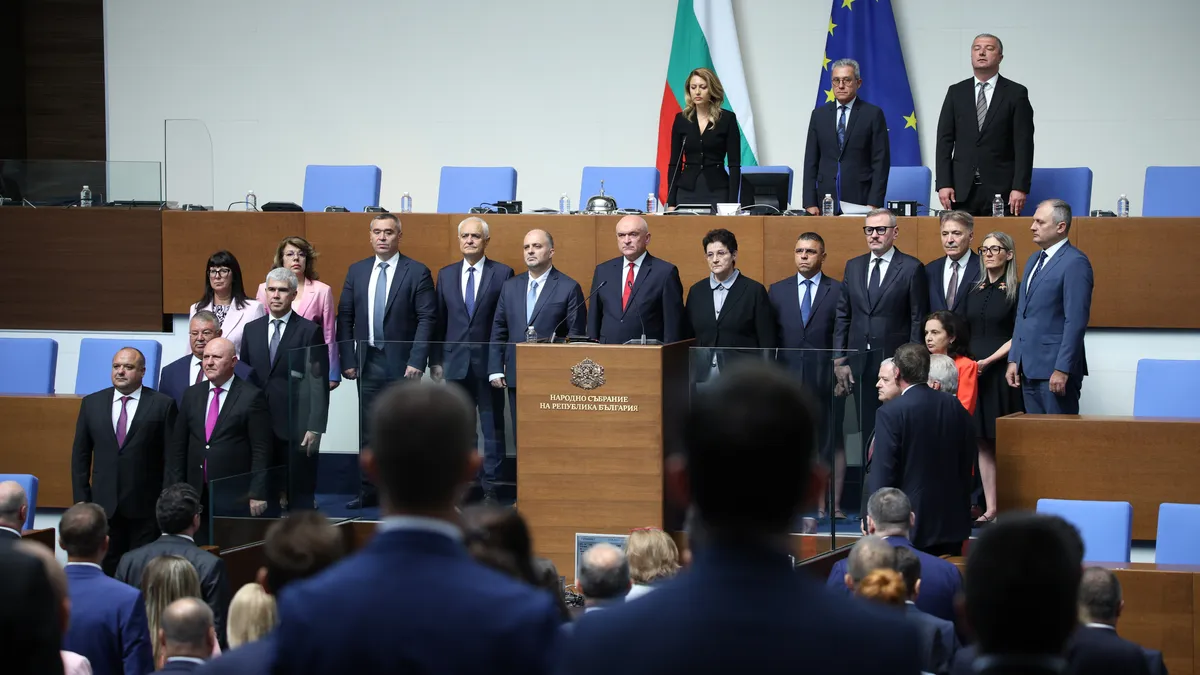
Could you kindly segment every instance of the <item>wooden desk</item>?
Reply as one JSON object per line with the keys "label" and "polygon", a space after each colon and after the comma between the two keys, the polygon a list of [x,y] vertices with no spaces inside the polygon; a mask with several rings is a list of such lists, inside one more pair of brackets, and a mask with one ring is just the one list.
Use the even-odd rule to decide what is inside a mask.
{"label": "wooden desk", "polygon": [[0,449],[0,463],[5,473],[32,474],[39,479],[37,508],[68,508],[74,504],[71,480],[71,450],[82,398],[72,395],[51,396],[0,396],[0,438],[4,439]]}
{"label": "wooden desk", "polygon": [[47,547],[51,552],[55,551],[55,528],[43,528],[45,529],[23,530],[21,534],[23,540],[37,542]]}
{"label": "wooden desk", "polygon": [[997,474],[999,502],[1003,510],[1035,510],[1038,498],[1127,501],[1133,505],[1133,539],[1156,540],[1158,507],[1163,502],[1200,503],[1200,489],[1192,479],[1200,473],[1200,452],[1196,451],[1196,438],[1200,431],[1200,421],[1156,418],[1016,414],[997,420]]}

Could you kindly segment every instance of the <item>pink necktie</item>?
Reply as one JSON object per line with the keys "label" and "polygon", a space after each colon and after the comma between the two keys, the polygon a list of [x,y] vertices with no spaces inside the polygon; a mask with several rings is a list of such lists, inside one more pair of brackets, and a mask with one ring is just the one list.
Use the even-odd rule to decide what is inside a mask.
{"label": "pink necktie", "polygon": [[196,379],[194,384],[200,384],[204,379],[204,373],[202,365],[198,371]]}
{"label": "pink necktie", "polygon": [[121,400],[122,407],[117,421],[116,436],[118,447],[123,447],[126,438],[128,421],[127,404],[131,397],[122,395]]}
{"label": "pink necktie", "polygon": [[210,404],[206,420],[205,428],[206,436],[205,434],[206,441],[210,440],[218,418],[220,410],[219,403],[219,397],[224,390],[220,387],[214,387],[212,400]]}

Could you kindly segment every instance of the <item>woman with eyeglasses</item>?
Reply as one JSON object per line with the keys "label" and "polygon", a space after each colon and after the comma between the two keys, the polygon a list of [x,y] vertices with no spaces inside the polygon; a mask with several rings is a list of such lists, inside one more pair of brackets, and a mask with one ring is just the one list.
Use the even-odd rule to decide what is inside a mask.
{"label": "woman with eyeglasses", "polygon": [[1015,321],[1020,282],[1017,276],[1014,243],[1008,233],[992,232],[985,236],[979,249],[981,268],[980,281],[969,291],[963,312],[971,332],[970,350],[979,360],[978,404],[974,415],[977,429],[979,469],[986,505],[976,524],[980,525],[992,521],[997,511],[995,437],[996,418],[1024,410],[1019,389],[1010,388],[1004,380]]}
{"label": "woman with eyeglasses", "polygon": [[207,262],[205,292],[201,299],[190,308],[189,318],[201,310],[209,310],[218,318],[223,337],[232,341],[239,355],[243,330],[246,323],[265,315],[264,306],[257,301],[246,297],[240,266],[237,260],[230,252],[222,250],[211,255]]}
{"label": "woman with eyeglasses", "polygon": [[[341,371],[337,347],[334,336],[336,327],[336,307],[333,300],[331,287],[320,281],[315,268],[315,260],[319,255],[308,241],[299,236],[289,236],[280,241],[275,254],[272,269],[283,267],[292,271],[300,282],[291,308],[296,314],[312,321],[321,327],[324,340],[329,350],[330,376],[329,389],[335,389],[341,382]],[[259,284],[256,295],[257,302],[266,307],[266,286],[264,282]]]}

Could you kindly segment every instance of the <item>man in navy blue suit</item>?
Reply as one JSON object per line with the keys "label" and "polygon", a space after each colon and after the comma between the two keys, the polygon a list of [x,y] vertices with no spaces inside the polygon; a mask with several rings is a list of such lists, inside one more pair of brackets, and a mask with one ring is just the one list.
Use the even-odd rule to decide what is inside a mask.
{"label": "man in navy blue suit", "polygon": [[966,297],[980,278],[980,261],[971,252],[974,222],[973,216],[964,211],[945,211],[940,215],[940,230],[941,242],[946,255],[926,264],[925,270],[929,292],[929,311],[949,310],[960,314],[965,311]]}
{"label": "man in navy blue suit", "polygon": [[[841,282],[824,274],[821,269],[826,258],[825,241],[816,232],[804,232],[798,236],[794,250],[797,273],[771,285],[767,293],[776,318],[778,333],[779,360],[796,373],[813,394],[819,409],[821,448],[822,459],[832,462],[834,472],[833,511],[835,517],[846,517],[840,506],[846,466],[841,424],[845,406],[832,404],[834,393],[833,360],[833,333],[837,303],[842,287]],[[819,511],[824,509],[825,499],[822,495]]]}
{"label": "man in navy blue suit", "polygon": [[[390,383],[401,379],[420,380],[427,366],[429,342],[433,335],[436,317],[436,297],[430,271],[425,265],[399,252],[403,226],[394,214],[380,213],[371,220],[369,238],[375,255],[350,265],[338,304],[337,331],[343,375],[348,380],[359,380],[360,428],[367,428],[365,421],[375,397]],[[378,502],[374,487],[364,476],[360,496],[345,505],[349,510],[375,506]],[[365,446],[371,440],[364,433],[362,440]]]}
{"label": "man in navy blue suit", "polygon": [[602,263],[596,267],[591,286],[592,299],[587,324],[589,337],[604,344],[621,344],[643,338],[669,344],[685,338],[685,324],[681,279],[677,267],[648,253],[647,247],[651,237],[646,221],[638,215],[628,215],[619,220],[615,228],[620,256]]}
{"label": "man in navy blue suit", "polygon": [[475,562],[465,548],[456,507],[467,485],[475,479],[480,463],[475,448],[474,412],[461,388],[416,383],[391,387],[381,395],[370,420],[373,442],[362,454],[363,466],[379,487],[383,518],[373,539],[361,551],[314,578],[294,584],[279,599],[280,623],[275,635],[275,672],[292,674],[436,672],[469,675],[473,673],[546,673],[562,620],[551,595]]}
{"label": "man in navy blue suit", "polygon": [[106,576],[100,565],[108,549],[107,522],[103,508],[93,503],[81,503],[73,506],[63,514],[59,526],[60,544],[67,554],[66,572],[71,602],[71,621],[63,637],[62,648],[79,654],[89,659],[94,675],[134,675],[154,672],[154,665],[147,618],[142,594],[138,589]]}
{"label": "man in navy blue suit", "polygon": [[[815,465],[815,421],[809,395],[779,366],[749,359],[732,362],[721,376],[696,392],[681,430],[683,453],[668,459],[668,490],[681,508],[691,501],[703,543],[698,542],[690,568],[636,601],[582,617],[560,652],[559,671],[565,675],[609,674],[616,662],[624,675],[719,673],[793,673],[802,662],[806,671],[823,673],[916,675],[919,671],[916,634],[900,615],[884,608],[851,602],[795,571],[789,555],[789,531],[796,516],[812,504],[824,472]],[[862,649],[862,636],[870,636],[870,649]]]}
{"label": "man in navy blue suit", "polygon": [[482,219],[472,216],[459,223],[457,233],[463,260],[446,266],[439,270],[437,278],[437,320],[430,352],[431,374],[436,381],[445,380],[459,384],[475,403],[484,439],[484,460],[479,479],[485,501],[495,501],[495,483],[505,455],[504,391],[490,386],[487,375],[487,351],[502,285],[515,274],[510,267],[484,256],[490,237],[489,225]]}
{"label": "man in navy blue suit", "polygon": [[516,343],[526,342],[528,337],[540,340],[551,341],[558,337],[586,334],[587,311],[581,287],[577,282],[553,267],[554,244],[552,236],[547,231],[535,229],[526,234],[523,245],[524,257],[528,271],[513,277],[503,284],[492,327],[488,372],[491,385],[499,390],[507,387],[515,440],[516,434]]}
{"label": "man in navy blue suit", "polygon": [[865,489],[871,494],[885,487],[896,487],[910,497],[915,518],[912,541],[914,547],[931,555],[961,555],[963,542],[970,536],[971,471],[976,447],[973,420],[954,395],[931,389],[928,385],[930,355],[923,345],[910,343],[897,348],[894,358],[901,395],[877,411],[873,455]]}
{"label": "man in navy blue suit", "polygon": [[1019,293],[1016,320],[1006,375],[1010,387],[1021,387],[1026,411],[1032,414],[1078,414],[1082,378],[1088,374],[1084,338],[1089,319],[1093,288],[1093,271],[1087,256],[1067,240],[1072,218],[1071,207],[1063,200],[1051,199],[1038,204],[1031,227],[1034,242],[1041,250],[1028,259]]}
{"label": "man in navy blue suit", "polygon": [[[164,366],[160,371],[159,392],[172,397],[177,406],[182,405],[183,396],[188,387],[204,381],[202,362],[204,349],[209,341],[222,336],[219,320],[213,313],[207,310],[200,310],[190,320],[188,337],[191,353]],[[251,380],[252,368],[239,359],[235,364],[234,373],[237,377],[247,380]]]}

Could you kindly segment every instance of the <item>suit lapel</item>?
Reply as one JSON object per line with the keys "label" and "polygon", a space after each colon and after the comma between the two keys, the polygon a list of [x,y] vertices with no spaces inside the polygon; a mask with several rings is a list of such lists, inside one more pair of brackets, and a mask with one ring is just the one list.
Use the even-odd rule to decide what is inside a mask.
{"label": "suit lapel", "polygon": [[[894,253],[885,275],[881,282],[879,292],[871,304],[871,310],[873,311],[901,271],[904,267],[903,257],[902,259],[899,249],[894,249]],[[943,302],[944,300],[944,288],[943,290]]]}
{"label": "suit lapel", "polygon": [[[294,304],[292,309],[296,314],[306,316],[308,315],[319,316],[318,313],[309,312],[310,307],[316,300],[312,285],[312,280],[304,279],[301,283],[304,289],[304,295],[302,299]],[[270,311],[267,311],[268,316]]]}
{"label": "suit lapel", "polygon": [[935,274],[935,283],[937,287],[936,294],[940,299],[943,306],[948,306],[946,295],[946,288],[944,283],[945,275],[945,267],[949,260],[947,256],[943,256],[936,267]]}
{"label": "suit lapel", "polygon": [[[741,283],[742,277],[741,273],[739,272],[738,278],[734,280],[733,284],[727,288],[727,293],[720,315],[716,317],[716,321],[719,325],[722,319],[727,316],[731,308],[736,305],[743,293],[746,285]],[[714,315],[715,313],[715,303],[714,305]]]}
{"label": "suit lapel", "polygon": [[[645,283],[651,273],[653,257],[647,254],[638,273],[635,278],[633,287],[631,291],[628,304],[622,311],[622,318],[631,307],[632,308],[637,299],[637,294],[639,290]],[[624,291],[624,276],[626,273],[622,268],[626,267],[626,262],[623,256],[618,264],[618,276],[620,292],[622,295]]]}
{"label": "suit lapel", "polygon": [[[229,417],[233,415],[232,408],[237,401],[243,388],[235,375],[229,382],[228,389],[224,394],[226,400],[220,406],[220,411],[213,428],[212,437],[216,437],[218,432]],[[205,420],[207,416],[208,395],[203,398],[205,409]]]}
{"label": "suit lapel", "polygon": [[[287,323],[284,327],[284,332],[280,339],[280,343],[277,349],[274,362],[272,361],[269,372],[274,372],[275,368],[282,362],[287,368],[288,355],[293,348],[300,346],[298,332],[300,327],[296,321],[297,317],[294,312]],[[268,336],[270,333],[270,323],[271,319],[270,314],[268,314]]]}
{"label": "suit lapel", "polygon": [[401,286],[408,271],[409,265],[409,259],[402,255],[398,259],[396,265],[397,268],[394,273],[390,285],[386,304],[385,315],[385,320],[397,298]]}
{"label": "suit lapel", "polygon": [[[1037,272],[1030,285],[1026,295],[1032,295],[1045,277],[1045,275],[1049,272],[1062,260],[1070,246],[1069,242],[1058,250],[1055,255],[1043,264],[1042,269]],[[1035,255],[1033,264],[1036,265],[1036,261],[1037,255]]]}
{"label": "suit lapel", "polygon": [[[484,294],[491,283],[496,270],[495,265],[489,260],[485,260],[482,273],[477,285],[475,297],[476,312],[467,316],[468,320],[468,324],[473,323],[475,316],[479,314],[478,310],[479,306],[479,300]],[[462,308],[464,313],[466,313],[465,296],[465,283],[461,279],[461,267],[459,277],[460,281],[461,291],[458,301]]]}
{"label": "suit lapel", "polygon": [[121,446],[122,449],[129,444],[142,425],[142,421],[151,413],[147,410],[151,404],[146,393],[147,389],[143,387],[141,395],[139,398],[137,407],[132,418],[129,423],[129,427],[126,434],[125,445]]}
{"label": "suit lapel", "polygon": [[979,280],[979,265],[973,260],[974,254],[968,260],[968,268],[963,271],[956,294],[955,303],[955,307],[949,309],[956,312],[958,308],[964,306],[966,297]]}
{"label": "suit lapel", "polygon": [[995,117],[998,109],[1004,98],[1007,87],[1007,81],[1002,77],[998,76],[994,91],[982,126],[979,131],[980,135],[987,131]]}
{"label": "suit lapel", "polygon": [[532,315],[530,317],[530,325],[534,323],[555,287],[558,281],[559,274],[557,269],[552,269],[548,275],[543,288],[539,292]]}
{"label": "suit lapel", "polygon": [[[845,147],[849,145],[849,141],[853,133],[853,131],[862,111],[862,103],[861,99],[856,99],[854,106],[848,111],[849,113],[845,135],[845,143],[839,150],[839,160],[844,153]],[[836,138],[836,129],[835,136]]]}
{"label": "suit lapel", "polygon": [[[831,281],[828,277],[823,275],[810,309],[810,316],[809,321],[811,322],[812,318],[816,316],[817,309],[829,293],[832,285]],[[798,293],[797,300],[799,301]]]}

